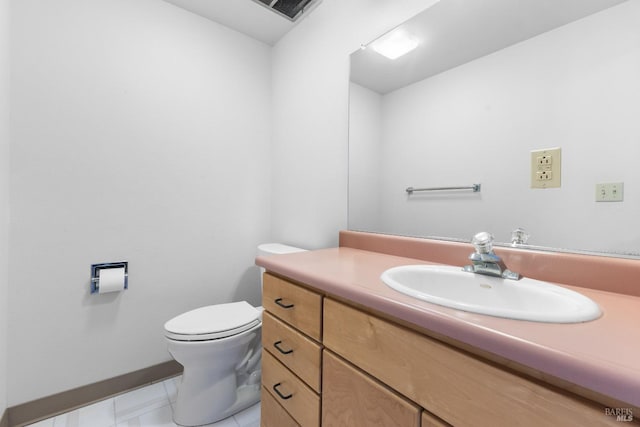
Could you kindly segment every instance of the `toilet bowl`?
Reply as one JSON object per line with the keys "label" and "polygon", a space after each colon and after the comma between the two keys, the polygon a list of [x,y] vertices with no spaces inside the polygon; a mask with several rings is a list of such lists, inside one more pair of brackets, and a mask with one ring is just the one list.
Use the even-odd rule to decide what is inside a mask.
{"label": "toilet bowl", "polygon": [[[209,424],[228,417],[258,402],[260,398],[260,378],[262,307],[255,308],[245,301],[206,306],[181,314],[166,322],[164,326],[168,351],[177,362],[184,368],[181,382],[178,387],[177,399],[174,409],[174,423],[183,426],[199,426]],[[258,253],[262,256],[304,251],[301,249],[279,244],[266,244],[259,247]]]}

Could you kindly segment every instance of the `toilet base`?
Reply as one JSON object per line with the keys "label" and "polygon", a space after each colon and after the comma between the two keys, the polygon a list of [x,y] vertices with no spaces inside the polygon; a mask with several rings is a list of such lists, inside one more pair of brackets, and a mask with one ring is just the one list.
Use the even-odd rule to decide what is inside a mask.
{"label": "toilet base", "polygon": [[[174,416],[173,420],[177,425],[185,427],[193,427],[211,424],[232,416],[243,410],[252,406],[260,401],[260,383],[240,386],[236,392],[236,400],[230,407],[222,412],[211,414],[207,420],[201,419],[195,422],[199,424],[193,424],[194,420],[189,419],[189,413],[181,417],[178,410],[174,411]],[[178,405],[176,403],[176,410]]]}
{"label": "toilet base", "polygon": [[213,341],[197,342],[181,342],[169,341],[169,349],[176,361],[183,364],[184,368],[181,382],[178,386],[177,397],[173,414],[174,422],[180,426],[191,427],[207,425],[229,417],[242,410],[260,401],[261,373],[260,367],[261,355],[261,323],[242,335]]}

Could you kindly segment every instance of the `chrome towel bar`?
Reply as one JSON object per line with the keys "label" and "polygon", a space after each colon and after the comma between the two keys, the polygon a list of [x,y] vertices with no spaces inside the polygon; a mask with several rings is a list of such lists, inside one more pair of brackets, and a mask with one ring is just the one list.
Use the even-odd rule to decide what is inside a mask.
{"label": "chrome towel bar", "polygon": [[481,192],[481,184],[477,184],[473,184],[470,186],[464,186],[442,187],[418,188],[410,187],[406,188],[406,192],[410,195],[414,192],[429,191],[440,191],[463,190],[471,190],[474,192]]}

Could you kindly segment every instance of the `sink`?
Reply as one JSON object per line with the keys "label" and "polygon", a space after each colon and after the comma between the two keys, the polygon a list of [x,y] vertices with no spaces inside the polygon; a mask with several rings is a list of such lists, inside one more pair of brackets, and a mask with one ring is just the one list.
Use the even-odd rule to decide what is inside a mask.
{"label": "sink", "polygon": [[555,323],[573,323],[591,321],[601,316],[601,310],[596,303],[580,293],[545,282],[527,278],[513,280],[466,272],[459,267],[435,265],[408,265],[388,269],[381,276],[381,280],[390,287],[404,294],[432,303],[460,310],[504,318]]}

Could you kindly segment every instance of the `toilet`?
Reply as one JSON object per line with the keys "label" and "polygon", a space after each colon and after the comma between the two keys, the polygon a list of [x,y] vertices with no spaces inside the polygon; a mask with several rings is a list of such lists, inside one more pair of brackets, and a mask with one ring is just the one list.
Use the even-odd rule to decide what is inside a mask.
{"label": "toilet", "polygon": [[[177,399],[174,409],[174,423],[183,426],[197,426],[210,424],[230,416],[260,401],[260,379],[262,307],[255,307],[244,301],[201,307],[179,315],[166,322],[164,326],[168,350],[174,359],[184,367],[182,380],[178,387]],[[265,256],[305,251],[302,249],[277,243],[269,243],[258,246],[258,255]]]}

